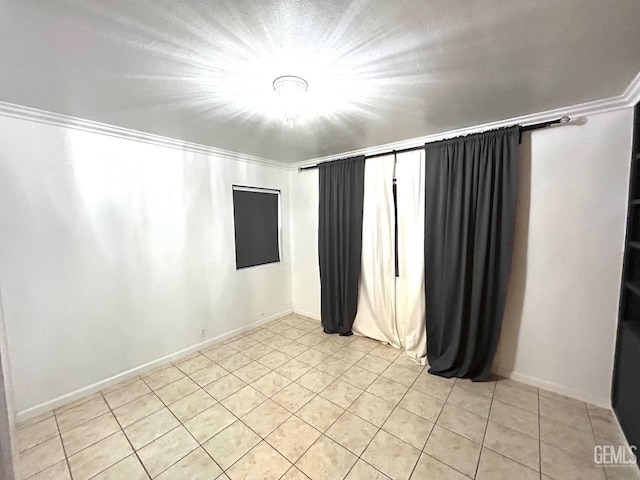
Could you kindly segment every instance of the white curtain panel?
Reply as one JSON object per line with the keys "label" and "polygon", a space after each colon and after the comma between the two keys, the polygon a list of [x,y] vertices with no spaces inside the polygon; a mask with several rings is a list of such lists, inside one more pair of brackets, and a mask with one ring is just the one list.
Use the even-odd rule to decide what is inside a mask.
{"label": "white curtain panel", "polygon": [[[398,255],[399,275],[396,279],[395,288],[397,333],[406,352],[417,363],[424,365],[426,360],[425,280],[424,243],[425,198],[425,154],[423,149],[415,151],[398,154],[395,172],[397,189],[398,233]],[[365,180],[365,202],[366,200],[366,178]]]}
{"label": "white curtain panel", "polygon": [[357,313],[352,329],[354,333],[388,343],[397,348],[402,347],[396,324],[395,285],[395,240],[393,186],[394,170],[394,155],[368,159],[365,168],[362,245],[362,262]]}

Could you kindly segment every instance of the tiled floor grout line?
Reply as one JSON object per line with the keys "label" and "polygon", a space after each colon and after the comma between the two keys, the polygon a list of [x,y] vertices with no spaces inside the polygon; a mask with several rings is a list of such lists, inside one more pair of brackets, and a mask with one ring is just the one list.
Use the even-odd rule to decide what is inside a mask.
{"label": "tiled floor grout line", "polygon": [[57,417],[55,413],[55,411],[53,417],[56,424],[56,426],[62,447],[63,448],[64,460],[67,466],[71,480],[73,480],[73,474],[72,474],[70,465],[66,450],[62,436],[62,432],[60,430]]}
{"label": "tiled floor grout line", "polygon": [[[178,428],[181,427],[192,437],[198,446],[194,449],[190,451],[163,470],[156,475],[156,477],[152,477],[149,473],[149,478],[156,478],[161,475],[168,470],[188,456],[192,453],[200,448],[208,455],[215,464],[219,467],[222,472],[225,472],[218,463],[211,456],[207,450],[203,446],[182,422],[173,412],[165,402],[160,397],[159,399],[165,407],[178,422],[179,426],[171,429],[153,440],[143,447],[143,448],[159,439]],[[176,400],[176,402],[185,397],[191,394],[188,394]],[[149,389],[150,388],[146,382],[145,383]],[[137,455],[137,451],[134,448],[134,450]],[[196,383],[201,390],[202,388]],[[204,392],[209,394],[206,391]],[[146,466],[145,469],[146,472]],[[144,378],[143,381],[144,383]],[[126,437],[126,432],[125,435]]]}
{"label": "tiled floor grout line", "polygon": [[[140,458],[137,451],[134,447],[116,416],[103,394],[101,394],[105,403],[111,414],[120,428],[120,430],[132,449],[133,453],[136,457],[149,479],[152,478],[146,467]],[[102,471],[105,471],[115,465],[127,458],[125,457]],[[103,472],[100,472],[90,478],[93,478]]]}
{"label": "tiled floor grout line", "polygon": [[[481,459],[482,459],[483,452],[486,435],[489,425],[490,418],[491,414],[491,410],[493,407],[493,403],[495,396],[495,390],[498,384],[494,384],[493,391],[492,390],[491,400],[489,408],[487,415],[488,415],[483,434],[482,442],[480,444],[481,449],[478,458],[476,465],[475,473],[473,477],[474,479],[477,477]],[[457,383],[457,379],[453,384]]]}

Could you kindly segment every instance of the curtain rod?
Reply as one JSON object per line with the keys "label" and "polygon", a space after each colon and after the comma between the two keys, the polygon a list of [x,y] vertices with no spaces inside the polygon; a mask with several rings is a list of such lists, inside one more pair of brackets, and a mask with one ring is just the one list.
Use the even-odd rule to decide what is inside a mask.
{"label": "curtain rod", "polygon": [[[519,131],[524,132],[543,129],[555,124],[565,125],[569,123],[571,119],[567,116],[561,116],[563,117],[553,120],[529,125],[521,126]],[[423,145],[385,152],[370,155],[366,155],[365,159],[375,158],[392,154],[404,153],[417,150],[424,149],[425,145]],[[318,168],[319,164],[307,166],[298,168],[299,172]]]}

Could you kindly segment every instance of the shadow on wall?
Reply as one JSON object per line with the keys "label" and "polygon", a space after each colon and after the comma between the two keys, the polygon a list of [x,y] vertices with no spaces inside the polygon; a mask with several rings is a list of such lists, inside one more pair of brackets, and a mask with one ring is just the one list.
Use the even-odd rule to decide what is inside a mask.
{"label": "shadow on wall", "polygon": [[516,222],[514,236],[514,245],[511,270],[500,341],[494,364],[494,370],[499,368],[501,372],[511,372],[514,368],[515,360],[524,305],[526,282],[530,208],[531,198],[531,166],[532,160],[531,133],[525,133],[521,138],[518,179],[518,192],[516,214]]}

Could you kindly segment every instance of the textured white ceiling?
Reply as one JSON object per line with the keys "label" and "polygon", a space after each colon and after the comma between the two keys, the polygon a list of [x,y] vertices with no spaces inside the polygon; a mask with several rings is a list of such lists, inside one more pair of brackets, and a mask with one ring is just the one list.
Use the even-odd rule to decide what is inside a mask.
{"label": "textured white ceiling", "polygon": [[[621,94],[640,69],[640,1],[636,0],[315,0],[0,0],[0,100],[286,162],[292,162],[508,118]],[[305,117],[293,128],[286,125],[274,107],[273,78],[285,74],[301,75],[310,83]]]}

